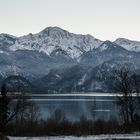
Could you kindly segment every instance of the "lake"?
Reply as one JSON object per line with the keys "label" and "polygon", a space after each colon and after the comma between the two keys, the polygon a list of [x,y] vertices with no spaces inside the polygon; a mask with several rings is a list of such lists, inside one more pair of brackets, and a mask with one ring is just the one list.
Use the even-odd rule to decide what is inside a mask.
{"label": "lake", "polygon": [[33,94],[29,96],[31,96],[31,100],[34,100],[37,104],[39,106],[41,115],[43,118],[47,118],[49,116],[57,109],[62,109],[65,113],[68,119],[69,118],[71,120],[77,120],[83,115],[90,119],[95,118],[101,118],[108,119],[113,116],[118,117],[119,110],[117,104],[116,106],[116,102],[118,94],[102,93],[72,93],[68,94]]}

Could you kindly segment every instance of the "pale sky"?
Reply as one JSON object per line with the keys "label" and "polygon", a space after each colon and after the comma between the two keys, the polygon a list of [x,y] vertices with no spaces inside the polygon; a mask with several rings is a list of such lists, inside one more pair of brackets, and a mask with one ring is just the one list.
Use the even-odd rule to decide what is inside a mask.
{"label": "pale sky", "polygon": [[65,29],[71,32],[81,34],[90,34],[95,37],[104,40],[114,40],[117,38],[122,37],[134,40],[140,41],[140,0],[0,0],[0,33],[8,33],[16,36],[20,36],[25,35],[29,33],[36,33],[40,31],[49,26],[57,26],[61,28]]}

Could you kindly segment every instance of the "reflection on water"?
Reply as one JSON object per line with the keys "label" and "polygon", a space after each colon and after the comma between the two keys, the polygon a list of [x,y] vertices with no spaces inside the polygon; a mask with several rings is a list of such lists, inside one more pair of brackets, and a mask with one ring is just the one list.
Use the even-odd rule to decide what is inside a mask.
{"label": "reflection on water", "polygon": [[91,119],[96,116],[96,118],[108,119],[112,116],[114,116],[118,115],[118,108],[115,103],[117,98],[115,94],[114,93],[111,97],[111,94],[58,94],[51,94],[47,95],[42,94],[40,95],[31,95],[31,100],[34,100],[38,105],[40,109],[41,115],[42,113],[43,118],[45,118],[49,116],[58,108],[63,109],[66,114],[67,117],[72,120],[77,120],[83,115],[84,115],[88,118],[92,118]]}

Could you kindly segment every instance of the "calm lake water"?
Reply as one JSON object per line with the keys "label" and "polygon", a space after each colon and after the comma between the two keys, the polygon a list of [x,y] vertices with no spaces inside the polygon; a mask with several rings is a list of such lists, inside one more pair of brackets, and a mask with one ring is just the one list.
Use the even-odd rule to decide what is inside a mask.
{"label": "calm lake water", "polygon": [[62,109],[65,113],[67,117],[68,118],[72,120],[77,120],[83,115],[84,115],[88,118],[92,119],[93,118],[101,118],[108,119],[113,116],[118,117],[118,112],[119,114],[118,107],[116,104],[117,97],[115,96],[119,96],[117,94],[101,93],[72,93],[70,94],[41,94],[31,95],[31,99],[35,101],[36,102],[40,109],[41,115],[43,118],[47,118],[49,116],[57,109]]}

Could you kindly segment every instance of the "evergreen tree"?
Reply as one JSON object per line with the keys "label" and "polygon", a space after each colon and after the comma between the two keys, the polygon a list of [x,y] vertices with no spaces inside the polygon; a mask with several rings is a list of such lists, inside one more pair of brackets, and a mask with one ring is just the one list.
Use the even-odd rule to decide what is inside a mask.
{"label": "evergreen tree", "polygon": [[7,95],[6,86],[4,83],[1,88],[0,103],[0,132],[4,132],[5,130],[9,115],[9,111],[8,107],[9,103],[9,99]]}

